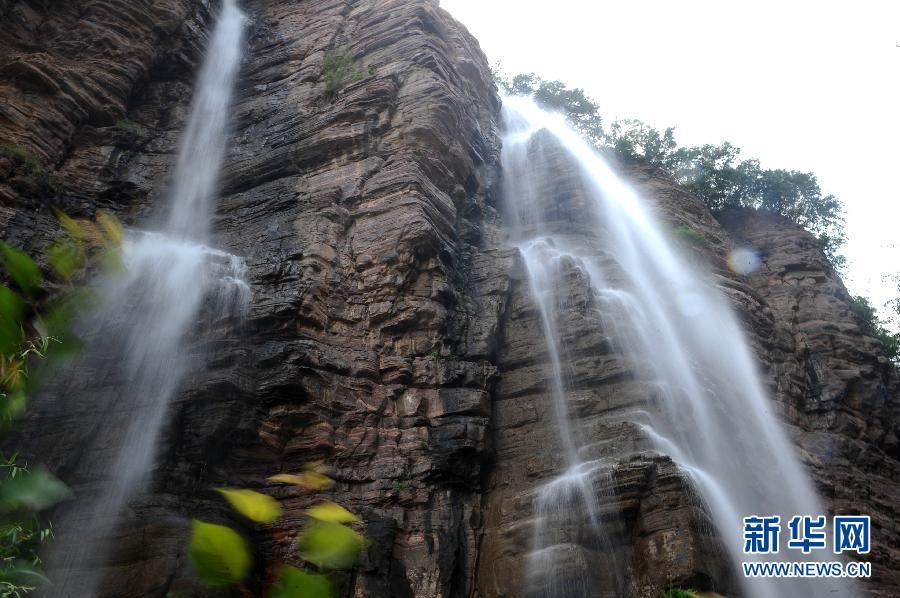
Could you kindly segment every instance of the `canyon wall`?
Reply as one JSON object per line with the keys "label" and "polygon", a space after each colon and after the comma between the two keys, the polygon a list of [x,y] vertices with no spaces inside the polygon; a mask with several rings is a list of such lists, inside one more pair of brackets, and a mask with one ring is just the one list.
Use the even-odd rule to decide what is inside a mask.
{"label": "canyon wall", "polygon": [[[345,579],[348,596],[478,598],[523,596],[534,488],[558,472],[557,435],[545,384],[548,356],[521,263],[503,235],[499,201],[499,101],[486,60],[472,37],[432,0],[248,0],[248,48],[236,101],[234,134],[214,228],[217,246],[246,258],[253,300],[240,330],[214,349],[207,367],[188,381],[172,408],[152,486],[128,512],[104,585],[104,596],[212,595],[193,579],[185,550],[192,517],[235,525],[260,545],[255,584],[265,563],[296,559],[293,541],[308,506],[325,495],[361,515],[371,544],[359,569]],[[0,236],[36,256],[61,234],[51,207],[85,218],[104,208],[132,227],[151,227],[166,199],[166,185],[196,70],[218,4],[201,0],[100,0],[80,3],[0,0],[0,145]],[[655,171],[622,164],[621,170],[673,229],[697,232],[681,244],[727,293],[745,324],[773,398],[832,510],[872,514],[874,578],[867,588],[886,597],[900,592],[900,519],[898,515],[898,377],[848,308],[848,294],[809,234],[775,217],[735,212],[718,224],[697,200]],[[657,596],[669,581],[728,591],[734,582],[701,507],[671,459],[648,451],[616,414],[653,396],[605,339],[573,268],[571,300],[561,312],[575,410],[595,433],[598,454],[629,452],[604,485],[603,517],[610,522],[611,545],[584,548],[620,563],[629,596]],[[25,448],[85,496],[101,472],[82,446],[116,409],[114,400],[85,410],[76,393],[35,397],[27,422]],[[226,485],[257,489],[278,498],[287,514],[274,530],[253,529],[236,519],[212,488]],[[546,190],[561,229],[590,238],[579,216],[580,185],[570,166],[560,162],[558,185]],[[277,486],[265,478],[323,460],[337,484],[323,494]],[[726,268],[726,252],[738,245],[753,245],[762,255],[762,268],[746,278]],[[356,74],[332,94],[326,92],[324,61],[327,54],[349,56]]]}

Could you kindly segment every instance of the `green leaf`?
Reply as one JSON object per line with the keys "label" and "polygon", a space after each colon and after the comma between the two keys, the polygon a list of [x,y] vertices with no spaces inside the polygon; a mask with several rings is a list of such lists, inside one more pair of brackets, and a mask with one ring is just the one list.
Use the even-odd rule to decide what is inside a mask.
{"label": "green leaf", "polygon": [[8,425],[24,413],[27,402],[27,396],[20,388],[6,393],[0,399],[0,423]]}
{"label": "green leaf", "polygon": [[73,324],[81,314],[100,306],[100,298],[95,289],[87,288],[79,288],[65,296],[62,301],[50,307],[43,316],[35,322],[35,326],[41,336],[46,337],[54,337],[53,354],[57,356],[69,355],[79,350],[83,344],[71,329]]}
{"label": "green leaf", "polygon": [[0,512],[9,512],[26,509],[33,511],[39,511],[49,507],[71,496],[71,492],[68,487],[43,468],[38,468],[20,474],[14,477],[8,477],[0,482]]}
{"label": "green leaf", "polygon": [[35,588],[42,586],[49,583],[48,579],[36,568],[29,563],[21,560],[17,560],[0,570],[0,595],[7,595],[2,593],[3,584],[9,584],[15,586]]}
{"label": "green leaf", "polygon": [[108,246],[98,252],[95,259],[100,265],[102,272],[113,275],[121,275],[127,273],[127,268],[124,261],[121,249],[117,246]]}
{"label": "green leaf", "polygon": [[5,286],[0,285],[0,355],[9,355],[17,351],[23,343],[22,320],[26,310],[25,304],[18,295]]}
{"label": "green leaf", "polygon": [[317,490],[327,489],[334,484],[333,480],[322,473],[322,468],[317,464],[307,465],[304,471],[298,474],[278,474],[267,479],[271,481],[286,484],[302,486],[310,489]]}
{"label": "green leaf", "polygon": [[116,217],[109,213],[104,211],[98,211],[96,215],[96,220],[100,226],[108,242],[116,246],[121,245],[124,237],[123,227]]}
{"label": "green leaf", "polygon": [[78,222],[60,210],[54,210],[61,225],[66,231],[70,239],[79,244],[86,242],[88,238],[88,236],[83,226]]}
{"label": "green leaf", "polygon": [[82,252],[80,251],[69,242],[62,242],[51,247],[48,251],[48,261],[50,265],[58,275],[66,281],[70,281],[75,272],[84,265],[84,257]]}
{"label": "green leaf", "polygon": [[199,578],[209,586],[222,587],[239,583],[245,579],[250,570],[251,558],[247,544],[241,536],[228,527],[194,520],[193,524],[190,554],[193,567]]}
{"label": "green leaf", "polygon": [[324,569],[342,569],[352,567],[357,561],[365,543],[363,536],[354,530],[338,523],[322,522],[316,521],[307,526],[301,541],[301,556],[306,560]]}
{"label": "green leaf", "polygon": [[331,583],[327,577],[323,575],[311,574],[293,567],[285,566],[280,571],[280,576],[269,595],[269,598],[329,598],[333,595]]}
{"label": "green leaf", "polygon": [[360,521],[360,518],[349,511],[340,505],[329,501],[324,501],[305,511],[309,516],[321,521],[337,523],[350,523]]}
{"label": "green leaf", "polygon": [[270,496],[252,490],[240,489],[217,488],[217,491],[222,494],[231,505],[240,513],[253,521],[264,524],[270,524],[279,518],[281,514],[280,504]]}
{"label": "green leaf", "polygon": [[25,293],[31,294],[38,288],[43,279],[40,269],[32,259],[20,250],[0,241],[0,259],[10,276]]}

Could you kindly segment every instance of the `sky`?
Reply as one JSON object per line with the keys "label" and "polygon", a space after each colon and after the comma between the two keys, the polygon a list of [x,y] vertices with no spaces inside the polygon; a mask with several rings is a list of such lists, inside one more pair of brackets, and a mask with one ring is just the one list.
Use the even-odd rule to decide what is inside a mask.
{"label": "sky", "polygon": [[619,118],[637,118],[660,129],[674,125],[681,146],[729,141],[742,149],[742,158],[759,157],[762,166],[815,172],[824,193],[834,194],[845,203],[848,242],[843,252],[849,260],[845,281],[851,293],[867,296],[877,308],[900,295],[897,281],[884,280],[900,272],[900,1],[708,0],[552,0],[440,0],[441,4],[477,37],[491,64],[499,63],[506,74],[530,72],[584,89],[599,105],[606,123]]}

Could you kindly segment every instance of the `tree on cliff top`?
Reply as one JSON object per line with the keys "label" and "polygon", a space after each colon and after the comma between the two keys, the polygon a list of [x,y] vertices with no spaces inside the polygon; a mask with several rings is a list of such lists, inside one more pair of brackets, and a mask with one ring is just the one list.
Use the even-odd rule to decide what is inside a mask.
{"label": "tree on cliff top", "polygon": [[598,146],[603,143],[604,133],[598,104],[589,98],[583,89],[568,87],[560,81],[547,81],[533,74],[519,74],[507,80],[501,75],[494,73],[499,85],[510,95],[526,95],[533,96],[538,104],[550,110],[564,113],[572,126],[588,140]]}
{"label": "tree on cliff top", "polygon": [[762,168],[757,159],[740,159],[740,149],[729,142],[689,147],[678,147],[672,126],[662,131],[634,119],[615,121],[604,130],[598,103],[586,95],[582,88],[570,88],[560,81],[547,81],[533,74],[520,74],[508,79],[499,73],[496,77],[500,88],[512,95],[532,95],[537,103],[548,109],[563,113],[574,127],[600,150],[614,155],[621,160],[645,164],[661,169],[703,201],[714,215],[736,208],[747,208],[781,215],[817,235],[827,256],[836,270],[842,270],[845,259],[837,253],[845,239],[842,204],[834,195],[823,195],[815,175],[793,170]]}
{"label": "tree on cliff top", "polygon": [[880,341],[885,356],[896,365],[900,365],[900,333],[890,331],[877,313],[875,309],[865,297],[859,296],[851,296],[850,302],[851,309],[862,322],[864,332]]}

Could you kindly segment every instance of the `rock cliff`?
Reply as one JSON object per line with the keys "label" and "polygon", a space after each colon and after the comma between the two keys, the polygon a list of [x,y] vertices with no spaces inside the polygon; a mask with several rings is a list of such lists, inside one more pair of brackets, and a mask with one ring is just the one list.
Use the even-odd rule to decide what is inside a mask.
{"label": "rock cliff", "polygon": [[[352,596],[399,597],[521,596],[533,488],[558,470],[557,439],[544,385],[547,355],[516,252],[506,245],[497,204],[499,99],[478,43],[432,0],[248,0],[249,42],[235,108],[235,126],[215,226],[218,246],[246,258],[254,298],[240,334],[217,348],[204,372],[191,379],[173,406],[152,487],[129,512],[103,587],[107,596],[207,595],[193,580],[185,554],[190,517],[227,521],[231,515],[211,488],[226,485],[255,488],[279,499],[288,515],[272,534],[244,528],[264,545],[259,562],[291,558],[302,512],[317,496],[267,483],[266,478],[323,459],[337,483],[326,494],[363,516],[371,545],[359,569],[345,580]],[[100,0],[78,3],[0,0],[0,144],[0,228],[4,239],[37,255],[59,234],[51,206],[81,217],[109,209],[129,225],[149,227],[162,204],[196,69],[217,4],[203,0]],[[886,596],[900,592],[900,521],[895,497],[900,489],[898,377],[849,310],[847,293],[810,235],[774,217],[735,213],[718,224],[698,201],[654,171],[622,165],[622,172],[674,228],[687,227],[703,237],[683,248],[713,273],[744,321],[775,401],[832,510],[873,515],[873,592]],[[608,555],[623,564],[629,596],[655,596],[670,581],[728,590],[731,578],[701,508],[670,459],[644,452],[619,466],[602,491],[614,529]],[[562,331],[577,350],[569,359],[578,412],[596,429],[598,446],[631,446],[635,431],[614,416],[652,391],[638,383],[601,335],[582,335],[588,297],[573,292]],[[66,406],[66,395],[36,399],[27,425],[31,454],[50,464],[76,490],[89,488],[96,473],[78,448],[108,414]],[[559,226],[585,236],[596,232],[579,228],[577,183],[562,168],[558,185],[546,192],[559,202]],[[746,243],[761,252],[763,268],[745,279],[724,265],[728,249]],[[335,90],[326,90],[325,56],[336,53],[349,57],[357,73]]]}

